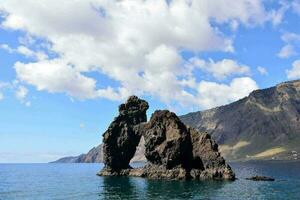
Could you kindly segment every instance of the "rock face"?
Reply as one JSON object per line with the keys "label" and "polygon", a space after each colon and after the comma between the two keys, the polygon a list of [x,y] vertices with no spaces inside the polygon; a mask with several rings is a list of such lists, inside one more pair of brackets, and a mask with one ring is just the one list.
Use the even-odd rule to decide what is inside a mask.
{"label": "rock face", "polygon": [[221,155],[218,149],[218,144],[213,140],[212,140],[210,135],[206,133],[199,134],[199,132],[192,128],[188,128],[191,136],[191,140],[193,147],[192,151],[193,159],[192,164],[193,162],[193,168],[191,172],[191,176],[195,179],[225,179],[230,180],[234,179],[234,174],[230,166],[226,164],[225,159]]}
{"label": "rock face", "polygon": [[162,111],[155,111],[150,120],[144,127],[144,131],[143,134],[145,142],[145,155],[148,163],[145,167],[145,176],[152,178],[188,178],[192,156],[192,151],[191,138],[189,133],[186,127],[179,119],[174,113],[164,110]]}
{"label": "rock face", "polygon": [[151,178],[186,179],[220,179],[233,180],[235,176],[230,167],[226,164],[224,159],[218,151],[218,145],[213,141],[209,135],[204,133],[202,134],[194,129],[185,126],[174,113],[165,110],[163,111],[156,111],[152,116],[149,122],[145,126],[143,134],[145,141],[145,153],[148,163],[144,168],[144,176]]}
{"label": "rock face", "polygon": [[138,145],[141,137],[139,130],[139,124],[147,121],[146,112],[149,106],[147,102],[138,98],[135,96],[131,96],[126,103],[119,106],[119,114],[110,125],[107,131],[103,135],[103,153],[105,166],[105,170],[118,173],[121,170],[130,168],[129,163],[135,153],[137,145]]}
{"label": "rock face", "polygon": [[145,125],[143,134],[145,142],[145,155],[148,161],[153,164],[164,166],[168,169],[174,168],[179,165],[184,166],[188,166],[191,156],[191,139],[188,131],[186,127],[179,119],[175,114],[166,110],[161,111],[155,111],[151,118],[151,120]]}
{"label": "rock face", "polygon": [[[191,128],[185,126],[175,114],[166,110],[159,110],[154,112],[149,122],[145,124],[146,118],[146,111],[149,105],[145,101],[133,96],[128,99],[126,103],[120,106],[120,115],[113,121],[108,129],[104,134],[103,147],[105,168],[97,175],[110,176],[117,176],[124,175],[145,177],[155,179],[221,179],[234,180],[235,176],[232,170],[225,162],[218,151],[218,145],[212,140],[208,134],[202,134]],[[133,156],[140,141],[142,135],[145,143],[145,154],[147,161],[146,167],[137,169],[131,169],[129,163]]]}

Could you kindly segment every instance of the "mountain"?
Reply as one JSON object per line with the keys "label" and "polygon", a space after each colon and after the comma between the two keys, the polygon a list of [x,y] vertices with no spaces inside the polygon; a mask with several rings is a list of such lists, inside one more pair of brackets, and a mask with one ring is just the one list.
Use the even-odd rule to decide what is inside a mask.
{"label": "mountain", "polygon": [[99,163],[103,161],[102,144],[101,144],[96,147],[92,148],[88,153],[79,155],[80,156],[75,156],[65,157],[57,160],[51,163]]}
{"label": "mountain", "polygon": [[228,159],[274,159],[294,159],[298,158],[298,152],[300,148],[299,144],[300,140],[300,80],[282,83],[274,87],[253,91],[249,96],[231,104],[200,112],[190,113],[180,117],[184,123],[197,129],[209,133],[217,141],[224,156]]}
{"label": "mountain", "polygon": [[[102,144],[101,144],[96,147],[92,148],[88,153],[79,155],[80,156],[73,156],[61,158],[51,163],[99,163],[103,162],[103,155],[102,148]],[[143,136],[138,146],[135,154],[131,161],[132,162],[136,162],[145,161],[146,159],[144,155],[144,150],[145,152],[144,145],[144,141]]]}
{"label": "mountain", "polygon": [[[270,88],[253,91],[249,96],[227,105],[203,111],[195,112],[181,116],[180,118],[185,124],[195,128],[202,132],[208,132],[216,142],[220,144],[219,148],[226,159],[233,160],[258,159],[300,159],[299,155],[300,151],[300,80],[297,81],[285,82]],[[88,152],[77,157],[69,157],[60,159],[54,162],[102,162],[102,144]],[[136,153],[132,161],[145,161],[143,140],[142,139]]]}

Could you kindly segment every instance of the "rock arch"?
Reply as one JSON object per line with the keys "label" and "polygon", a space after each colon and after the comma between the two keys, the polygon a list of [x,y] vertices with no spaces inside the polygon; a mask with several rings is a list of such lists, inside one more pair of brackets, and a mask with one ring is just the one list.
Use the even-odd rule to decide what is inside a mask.
{"label": "rock arch", "polygon": [[[119,116],[117,116],[103,135],[103,143],[104,161],[105,167],[97,174],[103,176],[119,176],[121,175],[138,176],[156,179],[221,179],[234,180],[235,176],[229,165],[227,165],[224,159],[220,154],[218,150],[218,146],[211,138],[209,134],[199,132],[189,127],[185,126],[175,114],[167,110],[160,110],[156,111],[152,114],[151,119],[147,122],[146,112],[149,106],[147,102],[131,95],[125,104],[121,104],[119,108]],[[145,141],[145,155],[147,159],[147,164],[142,168],[136,169],[132,169],[129,164],[130,161],[134,155],[142,135]]]}

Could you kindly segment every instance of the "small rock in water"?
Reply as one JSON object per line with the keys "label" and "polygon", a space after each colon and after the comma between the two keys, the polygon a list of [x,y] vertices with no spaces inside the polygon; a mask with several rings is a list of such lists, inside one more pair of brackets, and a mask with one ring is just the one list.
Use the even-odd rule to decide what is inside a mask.
{"label": "small rock in water", "polygon": [[259,181],[275,181],[275,179],[271,177],[261,176],[252,176],[254,177],[246,178],[246,180]]}

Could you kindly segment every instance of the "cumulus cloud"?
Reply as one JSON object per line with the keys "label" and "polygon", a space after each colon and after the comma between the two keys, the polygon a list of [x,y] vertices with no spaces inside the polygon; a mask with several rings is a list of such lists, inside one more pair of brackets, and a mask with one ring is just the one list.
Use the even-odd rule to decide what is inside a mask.
{"label": "cumulus cloud", "polygon": [[100,95],[105,96],[109,98],[113,98],[113,93],[112,89],[100,90],[95,89],[96,85],[96,81],[94,79],[90,78],[84,76],[78,72],[70,65],[62,60],[56,59],[52,60],[42,61],[40,62],[23,64],[25,63],[17,62],[14,67],[17,73],[17,78],[22,81],[26,82],[37,87],[37,90],[46,90],[52,93],[59,92],[64,92],[70,96],[76,97],[80,99],[89,98],[95,98]]}
{"label": "cumulus cloud", "polygon": [[300,77],[300,60],[297,60],[293,62],[292,67],[291,69],[286,71],[288,79],[299,79]]}
{"label": "cumulus cloud", "polygon": [[216,78],[219,79],[224,79],[230,76],[235,75],[249,75],[250,73],[250,67],[247,66],[239,63],[237,61],[229,59],[225,59],[215,62],[214,60],[210,59],[208,62],[204,60],[197,58],[191,58],[190,61],[191,65],[195,66],[195,67],[200,69],[211,74]]}
{"label": "cumulus cloud", "polygon": [[[165,102],[174,101],[184,104],[195,103],[198,96],[189,90],[195,90],[199,84],[204,83],[196,80],[193,70],[187,66],[181,53],[183,51],[195,52],[212,51],[234,52],[233,40],[231,36],[222,32],[220,26],[227,26],[234,30],[241,26],[251,27],[261,25],[270,20],[270,15],[265,9],[261,0],[245,0],[235,1],[229,0],[219,1],[215,0],[189,1],[177,0],[169,1],[159,0],[117,1],[111,0],[69,1],[63,2],[56,0],[51,1],[45,0],[26,0],[22,5],[16,0],[1,1],[0,10],[3,14],[3,20],[1,26],[7,29],[22,30],[30,40],[22,43],[32,45],[34,39],[44,40],[47,54],[43,57],[36,56],[36,62],[16,62],[15,67],[18,79],[24,83],[30,84],[41,90],[53,93],[59,92],[81,99],[91,99],[101,97],[111,99],[119,99],[131,94],[142,94],[153,95]],[[236,75],[249,75],[249,67],[233,60],[225,59],[221,61],[203,61],[202,70],[212,74],[215,78],[220,79]],[[98,72],[119,83],[117,87],[106,86],[100,89],[96,80],[88,76],[86,72]],[[26,47],[16,50],[26,56],[37,55],[37,52]]]}
{"label": "cumulus cloud", "polygon": [[248,77],[240,77],[242,78],[237,78],[233,79],[231,83],[227,85],[225,84],[219,84],[214,82],[202,81],[200,83],[198,87],[198,98],[199,104],[203,105],[203,108],[209,108],[226,104],[244,97],[254,90],[258,89],[258,87],[255,81]]}

